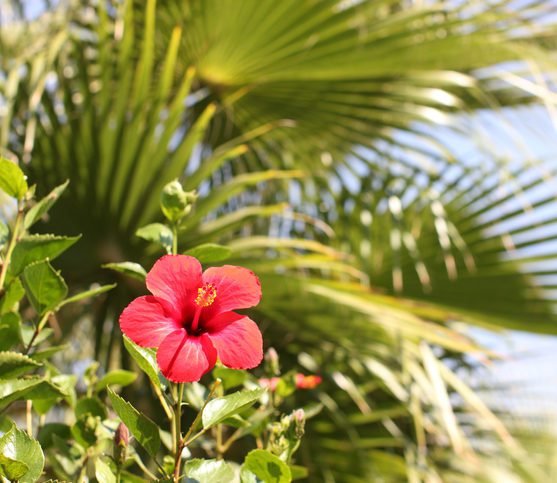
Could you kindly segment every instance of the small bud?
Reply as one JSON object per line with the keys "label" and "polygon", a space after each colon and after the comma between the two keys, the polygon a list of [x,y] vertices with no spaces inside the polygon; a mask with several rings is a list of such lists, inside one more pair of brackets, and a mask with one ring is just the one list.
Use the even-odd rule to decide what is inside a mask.
{"label": "small bud", "polygon": [[305,424],[306,418],[305,413],[303,409],[296,409],[292,414],[294,422],[294,433],[296,438],[300,439],[303,437],[305,430]]}
{"label": "small bud", "polygon": [[192,204],[196,201],[197,197],[194,191],[190,192],[185,192],[181,184],[178,180],[175,180],[165,185],[161,194],[160,204],[162,212],[169,221],[176,222],[188,214],[192,208]]}
{"label": "small bud", "polygon": [[129,444],[129,431],[127,427],[124,423],[120,423],[115,433],[114,438],[114,459],[120,467],[125,461],[126,457],[127,448]]}
{"label": "small bud", "polygon": [[265,360],[267,372],[271,374],[276,376],[280,374],[279,357],[275,349],[271,347],[268,350],[265,355]]}

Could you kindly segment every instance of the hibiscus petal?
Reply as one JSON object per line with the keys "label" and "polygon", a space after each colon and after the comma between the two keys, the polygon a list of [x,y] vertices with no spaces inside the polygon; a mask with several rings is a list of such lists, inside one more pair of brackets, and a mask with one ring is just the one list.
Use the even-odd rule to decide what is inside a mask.
{"label": "hibiscus petal", "polygon": [[252,320],[245,316],[232,312],[228,312],[219,315],[206,323],[204,327],[217,351],[219,357],[222,363],[229,368],[238,369],[250,369],[256,367],[261,361],[263,357],[263,349],[262,336],[258,327]]}
{"label": "hibiscus petal", "polygon": [[160,258],[153,266],[147,275],[146,280],[147,287],[152,294],[168,302],[167,310],[171,310],[175,319],[185,319],[188,313],[193,310],[191,306],[196,295],[198,287],[201,286],[201,277],[202,269],[198,260],[193,257],[182,255],[167,255]]}
{"label": "hibiscus petal", "polygon": [[209,320],[219,313],[226,312],[235,309],[240,309],[252,307],[258,304],[261,298],[261,286],[259,280],[252,271],[241,267],[227,265],[220,267],[213,267],[206,270],[203,274],[203,282],[212,284],[216,289],[217,294],[214,303],[210,306],[204,309],[204,319]]}
{"label": "hibiscus petal", "polygon": [[200,336],[189,336],[183,328],[168,335],[161,344],[157,352],[157,362],[164,376],[168,379],[174,382],[191,382],[198,381],[207,372],[215,366],[217,353],[208,336],[204,334]]}
{"label": "hibiscus petal", "polygon": [[119,321],[122,332],[134,342],[143,347],[158,347],[166,336],[181,326],[170,316],[166,312],[164,308],[156,297],[152,296],[142,296],[132,301],[124,310],[120,316]]}

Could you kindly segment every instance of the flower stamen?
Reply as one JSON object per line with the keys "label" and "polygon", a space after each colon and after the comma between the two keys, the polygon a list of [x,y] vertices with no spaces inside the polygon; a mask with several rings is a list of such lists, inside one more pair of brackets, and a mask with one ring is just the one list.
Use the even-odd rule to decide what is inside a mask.
{"label": "flower stamen", "polygon": [[206,307],[211,306],[215,299],[217,295],[217,291],[215,286],[207,282],[203,287],[198,288],[198,294],[195,300],[195,304],[201,307]]}

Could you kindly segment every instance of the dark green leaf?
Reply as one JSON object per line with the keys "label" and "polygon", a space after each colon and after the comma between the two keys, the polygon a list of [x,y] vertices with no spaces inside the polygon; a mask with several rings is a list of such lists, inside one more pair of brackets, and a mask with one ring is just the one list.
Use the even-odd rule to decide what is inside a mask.
{"label": "dark green leaf", "polygon": [[136,236],[144,239],[148,241],[157,243],[161,245],[169,252],[172,250],[173,238],[173,234],[170,228],[160,223],[155,223],[144,226],[136,231]]}
{"label": "dark green leaf", "polygon": [[13,252],[10,265],[10,270],[14,275],[18,275],[29,265],[35,262],[42,261],[47,259],[52,260],[58,256],[78,241],[82,236],[69,237],[50,235],[29,235],[19,240]]}
{"label": "dark green leaf", "polygon": [[222,245],[211,243],[206,243],[187,250],[184,254],[195,257],[203,264],[212,264],[217,262],[221,262],[229,258],[233,251],[228,247]]}
{"label": "dark green leaf", "polygon": [[77,401],[75,409],[75,417],[78,419],[87,414],[100,417],[103,421],[107,416],[107,412],[105,407],[99,399],[95,397],[85,397]]}
{"label": "dark green leaf", "polygon": [[95,392],[98,392],[109,386],[116,385],[121,386],[125,386],[130,384],[134,382],[137,377],[136,373],[126,370],[116,369],[106,374],[96,383],[95,388]]}
{"label": "dark green leaf", "polygon": [[0,350],[6,350],[10,349],[18,343],[20,339],[20,319],[18,314],[13,312],[9,312],[0,316]]}
{"label": "dark green leaf", "polygon": [[44,215],[45,215],[58,199],[68,185],[69,180],[64,183],[56,187],[46,196],[34,205],[26,214],[24,220],[24,226],[26,230],[28,229],[35,223]]}
{"label": "dark green leaf", "polygon": [[31,370],[41,366],[41,365],[27,356],[20,353],[12,352],[0,352],[0,379],[12,378],[23,374]]}
{"label": "dark green leaf", "polygon": [[61,276],[52,267],[48,261],[42,261],[29,266],[24,271],[23,276],[23,280],[27,295],[32,305],[38,313],[43,314],[54,309],[60,304],[67,294],[67,287]]}
{"label": "dark green leaf", "polygon": [[100,294],[104,293],[116,287],[116,284],[112,284],[108,285],[104,285],[95,287],[88,290],[72,296],[64,300],[60,305],[61,307],[67,304],[76,302],[85,299],[96,296]]}
{"label": "dark green leaf", "polygon": [[97,431],[97,427],[100,423],[100,419],[94,416],[86,415],[76,421],[74,425],[71,428],[71,434],[78,443],[87,448],[94,445],[98,441]]}
{"label": "dark green leaf", "polygon": [[134,407],[108,388],[108,394],[114,409],[122,421],[128,428],[140,445],[144,447],[149,454],[154,458],[160,446],[160,438],[158,426],[151,420],[137,411]]}
{"label": "dark green leaf", "polygon": [[4,158],[0,157],[0,189],[10,196],[21,200],[25,195],[28,189],[27,183],[24,175],[20,168],[16,164],[11,162]]}
{"label": "dark green leaf", "polygon": [[44,456],[41,448],[38,442],[32,438],[25,432],[14,426],[11,430],[6,433],[0,440],[0,454],[13,460],[24,462],[28,467],[27,472],[18,478],[20,483],[33,483],[38,480],[42,473],[44,465]]}
{"label": "dark green leaf", "polygon": [[38,436],[38,440],[41,446],[45,450],[49,448],[49,447],[53,445],[53,436],[55,435],[64,440],[69,440],[71,436],[70,426],[60,423],[48,423],[41,427]]}
{"label": "dark green leaf", "polygon": [[250,452],[247,456],[243,465],[243,467],[253,473],[261,480],[267,483],[288,483],[292,480],[291,471],[287,464],[279,458],[268,451],[256,449]]}
{"label": "dark green leaf", "polygon": [[189,479],[192,479],[200,483],[230,483],[234,478],[234,473],[229,464],[222,460],[211,459],[207,460],[201,459],[194,459],[187,461],[185,467],[185,472]]}
{"label": "dark green leaf", "polygon": [[265,391],[261,389],[237,392],[226,396],[213,399],[206,405],[202,415],[202,422],[205,429],[213,426],[219,423],[255,403]]}

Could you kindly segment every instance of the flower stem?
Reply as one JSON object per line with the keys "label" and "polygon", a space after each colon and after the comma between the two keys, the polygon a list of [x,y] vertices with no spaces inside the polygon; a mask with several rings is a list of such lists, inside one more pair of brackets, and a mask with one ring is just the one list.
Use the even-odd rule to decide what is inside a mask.
{"label": "flower stem", "polygon": [[16,219],[12,234],[2,266],[0,272],[0,291],[4,290],[3,289],[6,276],[12,253],[15,247],[15,244],[19,235],[19,231],[21,223],[23,220],[23,209],[22,202],[18,200],[18,210]]}
{"label": "flower stem", "polygon": [[172,231],[173,235],[172,240],[172,253],[173,255],[177,255],[178,251],[178,236],[177,223],[173,223],[172,226]]}
{"label": "flower stem", "polygon": [[173,479],[175,483],[179,482],[180,476],[181,456],[183,448],[184,439],[182,439],[181,426],[181,418],[182,414],[181,411],[183,395],[184,385],[183,383],[178,383],[177,387],[177,391],[176,404],[174,416],[175,438],[175,459],[174,472]]}

